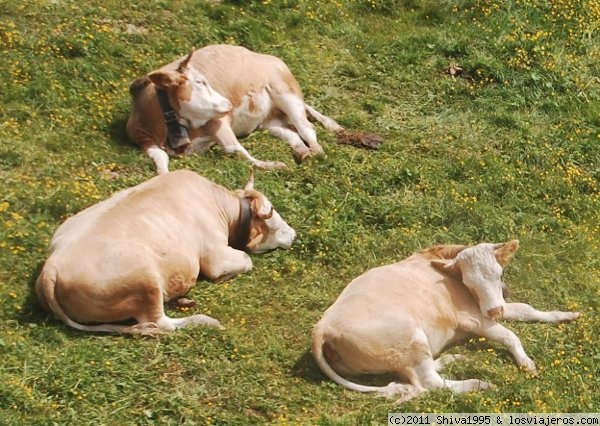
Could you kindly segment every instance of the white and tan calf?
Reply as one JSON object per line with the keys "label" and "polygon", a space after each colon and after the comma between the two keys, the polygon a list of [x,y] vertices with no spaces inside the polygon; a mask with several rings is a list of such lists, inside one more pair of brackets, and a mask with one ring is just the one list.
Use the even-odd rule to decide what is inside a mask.
{"label": "white and tan calf", "polygon": [[[211,45],[191,52],[187,57],[179,59],[133,82],[130,87],[133,100],[133,107],[127,123],[127,134],[154,162],[159,174],[168,171],[169,155],[184,155],[205,151],[216,142],[228,153],[240,153],[258,168],[273,169],[285,167],[283,162],[257,160],[241,145],[238,139],[260,129],[266,129],[273,135],[287,142],[292,149],[298,161],[303,161],[306,157],[323,152],[313,127],[307,118],[307,113],[329,130],[339,132],[344,130],[338,123],[305,104],[300,86],[284,62],[277,57],[256,53],[240,46],[222,45]],[[167,143],[167,128],[157,97],[157,90],[164,90],[180,124],[186,128],[189,136],[180,149],[171,149]]]}
{"label": "white and tan calf", "polygon": [[[233,192],[189,171],[175,171],[154,178],[131,188],[120,191],[108,199],[86,209],[65,221],[57,230],[52,239],[48,257],[36,282],[36,291],[41,304],[69,326],[84,331],[138,334],[152,334],[171,331],[189,325],[220,326],[217,320],[200,314],[182,318],[170,318],[165,314],[164,303],[171,301],[187,301],[184,297],[195,284],[199,275],[219,283],[252,269],[252,261],[246,251],[258,253],[277,248],[289,248],[296,234],[274,209],[266,197],[253,189],[253,179],[249,181],[245,189]],[[136,320],[138,324],[131,326],[111,324],[130,319]]]}
{"label": "white and tan calf", "polygon": [[[397,263],[372,269],[354,280],[346,287],[332,306],[328,308],[313,330],[312,353],[321,370],[335,382],[349,389],[362,392],[374,392],[387,396],[397,395],[402,399],[408,399],[427,390],[446,387],[460,393],[488,388],[491,384],[477,379],[461,380],[449,380],[442,378],[438,372],[443,365],[455,359],[456,355],[439,356],[444,349],[472,336],[482,336],[502,344],[511,352],[517,364],[535,373],[536,369],[534,362],[525,352],[518,336],[497,321],[504,320],[555,322],[570,321],[579,317],[579,313],[553,311],[543,313],[524,303],[507,303],[503,296],[503,283],[501,279],[503,268],[518,249],[518,240],[500,244],[483,243],[473,246],[437,246],[417,253]],[[391,373],[407,379],[410,384],[391,383],[386,386],[366,386],[355,383],[341,376]]]}

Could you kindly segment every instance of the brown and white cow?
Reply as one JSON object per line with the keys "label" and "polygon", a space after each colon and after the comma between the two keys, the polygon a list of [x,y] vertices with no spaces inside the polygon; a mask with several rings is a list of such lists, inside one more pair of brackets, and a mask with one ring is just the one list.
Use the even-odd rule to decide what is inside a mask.
{"label": "brown and white cow", "polygon": [[[253,189],[253,179],[249,180],[245,189],[233,192],[190,171],[176,171],[156,177],[136,186],[120,191],[108,199],[86,209],[65,221],[57,230],[52,240],[47,260],[36,283],[36,291],[40,302],[66,324],[78,330],[102,332],[149,334],[171,331],[184,326],[202,324],[219,327],[218,321],[205,315],[195,315],[183,318],[170,318],[165,315],[163,303],[173,300],[188,303],[183,297],[194,286],[199,274],[219,283],[252,269],[252,262],[245,250],[256,253],[277,248],[290,248],[296,233],[279,215],[265,196]],[[138,320],[135,326],[108,324],[128,319]],[[91,325],[85,323],[105,323]]]}
{"label": "brown and white cow", "polygon": [[[553,322],[570,321],[579,317],[579,313],[553,311],[541,312],[526,304],[505,302],[501,277],[503,269],[518,249],[518,240],[500,244],[483,243],[473,246],[437,246],[417,253],[397,263],[372,269],[355,279],[346,287],[332,306],[328,308],[313,330],[312,353],[322,371],[335,382],[349,389],[362,392],[374,392],[387,396],[399,395],[401,399],[408,399],[426,390],[445,387],[457,392],[465,392],[489,388],[491,384],[475,379],[455,381],[442,378],[438,372],[444,365],[461,356],[455,355],[438,356],[444,349],[472,336],[482,336],[505,345],[519,365],[534,373],[536,369],[534,362],[526,354],[518,337],[497,321],[502,319],[511,320]],[[392,373],[407,379],[411,384],[391,383],[386,386],[365,386],[350,381],[341,376]]]}
{"label": "brown and white cow", "polygon": [[[276,57],[253,52],[243,47],[228,45],[211,45],[192,52],[186,57],[173,62],[133,82],[130,89],[133,99],[133,109],[127,122],[127,134],[154,162],[159,174],[168,171],[169,155],[203,152],[217,142],[227,153],[241,153],[255,166],[267,169],[285,168],[285,163],[257,160],[239,143],[238,137],[246,136],[258,129],[268,129],[272,135],[284,140],[291,146],[298,162],[313,154],[319,154],[324,151],[317,141],[315,130],[307,118],[307,112],[327,129],[337,132],[344,132],[343,128],[332,119],[323,115],[304,103],[301,88],[284,62]],[[183,146],[173,150],[167,143],[167,129],[156,90],[164,90],[180,124],[187,128],[188,138],[178,141]]]}

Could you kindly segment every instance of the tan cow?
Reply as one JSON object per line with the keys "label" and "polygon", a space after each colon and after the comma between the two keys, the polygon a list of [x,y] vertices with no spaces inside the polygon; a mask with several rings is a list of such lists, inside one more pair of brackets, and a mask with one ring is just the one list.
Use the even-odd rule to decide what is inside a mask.
{"label": "tan cow", "polygon": [[[176,171],[156,177],[134,187],[120,191],[108,199],[86,209],[65,221],[57,230],[52,240],[48,258],[36,283],[36,292],[43,306],[68,325],[79,330],[102,332],[150,334],[171,331],[184,326],[201,324],[219,326],[218,321],[205,315],[195,315],[183,318],[170,318],[165,315],[163,303],[173,300],[189,303],[184,297],[201,274],[217,283],[251,270],[253,262],[244,249],[256,253],[277,248],[290,248],[296,232],[279,216],[265,196],[253,189],[253,178],[244,189],[233,192],[189,171]],[[113,324],[88,325],[84,323],[112,323],[135,318],[137,325],[129,326]]]}
{"label": "tan cow", "polygon": [[[450,355],[438,356],[444,349],[472,336],[482,336],[505,345],[519,365],[535,373],[535,364],[526,354],[518,337],[497,321],[502,319],[511,320],[553,322],[570,321],[579,317],[579,313],[553,311],[541,312],[524,303],[506,303],[503,296],[502,270],[518,249],[518,240],[501,244],[484,243],[469,247],[456,245],[438,246],[417,253],[397,263],[372,269],[351,282],[314,327],[312,341],[312,351],[318,365],[325,374],[337,383],[349,389],[362,392],[374,392],[387,396],[399,395],[401,399],[408,399],[426,390],[445,387],[457,392],[465,392],[488,388],[491,384],[475,379],[455,381],[443,379],[438,373],[441,367],[460,356]],[[363,374],[377,374],[392,373],[407,379],[411,384],[391,383],[386,386],[366,386],[354,383],[342,377]]]}
{"label": "tan cow", "polygon": [[[332,119],[323,115],[304,103],[301,88],[284,62],[273,56],[256,53],[240,46],[222,45],[211,45],[192,52],[186,57],[171,63],[133,82],[130,88],[134,105],[127,124],[127,134],[154,162],[159,174],[168,171],[169,155],[203,152],[217,142],[227,153],[241,153],[254,165],[261,168],[270,169],[285,167],[285,163],[257,160],[238,142],[238,137],[246,136],[258,129],[268,129],[271,134],[287,142],[293,150],[298,161],[302,161],[310,155],[322,153],[314,128],[307,118],[307,112],[327,129],[337,132],[344,132],[343,128]],[[168,134],[158,94],[162,90],[165,94],[178,122],[187,130],[187,136],[180,134],[172,147],[167,144]]]}

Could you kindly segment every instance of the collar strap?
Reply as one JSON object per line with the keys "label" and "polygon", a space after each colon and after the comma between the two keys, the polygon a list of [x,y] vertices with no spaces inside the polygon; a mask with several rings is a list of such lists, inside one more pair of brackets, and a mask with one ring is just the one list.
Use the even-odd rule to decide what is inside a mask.
{"label": "collar strap", "polygon": [[171,149],[175,150],[183,147],[189,143],[189,139],[187,129],[179,123],[177,115],[169,101],[167,93],[163,88],[156,88],[157,96],[166,126],[167,126],[168,139],[168,143]]}
{"label": "collar strap", "polygon": [[240,207],[240,212],[238,220],[238,225],[233,235],[229,235],[229,245],[235,249],[245,251],[248,242],[250,231],[250,225],[252,217],[252,213],[249,200],[245,197],[239,197]]}

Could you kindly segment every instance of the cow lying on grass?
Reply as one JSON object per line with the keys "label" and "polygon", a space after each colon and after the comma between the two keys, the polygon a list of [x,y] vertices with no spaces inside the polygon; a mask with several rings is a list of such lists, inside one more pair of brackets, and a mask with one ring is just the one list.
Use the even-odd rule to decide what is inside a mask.
{"label": "cow lying on grass", "polygon": [[[443,349],[476,334],[505,345],[519,365],[535,374],[535,363],[527,356],[518,337],[496,321],[502,319],[528,321],[557,322],[574,320],[579,317],[579,313],[553,311],[541,312],[524,303],[506,303],[503,296],[502,271],[519,247],[517,240],[502,244],[485,243],[469,247],[456,245],[438,246],[419,252],[400,262],[370,270],[350,283],[313,329],[312,351],[318,365],[325,374],[337,383],[349,389],[362,392],[374,392],[387,396],[400,395],[402,399],[408,399],[426,390],[445,387],[457,392],[466,392],[488,388],[491,384],[475,379],[455,381],[443,379],[438,373],[439,369],[458,356],[448,355],[435,359]],[[340,375],[378,374],[391,373],[407,378],[410,384],[391,383],[384,387],[358,385]]]}
{"label": "cow lying on grass", "polygon": [[[52,239],[49,256],[36,283],[36,292],[43,306],[54,313],[66,324],[78,330],[136,334],[151,334],[170,331],[189,325],[219,326],[218,321],[205,315],[195,315],[183,318],[168,318],[164,311],[164,302],[183,298],[201,274],[217,283],[251,270],[252,262],[245,250],[258,253],[277,248],[290,248],[296,232],[279,216],[265,196],[253,189],[253,178],[249,180],[245,189],[232,192],[190,171],[177,171],[156,177],[134,187],[118,192],[110,198],[86,209],[65,221],[58,229]],[[101,324],[87,325],[82,323],[112,323],[129,319],[138,320],[136,325]]]}
{"label": "cow lying on grass", "polygon": [[[136,80],[129,86],[133,100],[133,108],[127,124],[127,134],[154,162],[159,174],[168,171],[169,155],[203,152],[217,142],[228,153],[240,153],[254,165],[261,168],[272,169],[285,167],[285,163],[257,160],[239,143],[238,137],[246,136],[258,129],[268,129],[271,134],[287,142],[293,150],[298,161],[303,161],[306,157],[324,152],[318,142],[314,128],[307,118],[307,112],[326,128],[343,136],[349,135],[340,125],[304,103],[301,88],[284,62],[273,56],[255,53],[239,46],[223,45],[212,45],[192,52],[186,57],[169,64],[158,70]],[[167,144],[168,132],[163,115],[175,125],[176,132],[179,124],[186,129]],[[173,110],[164,114],[169,107]]]}

